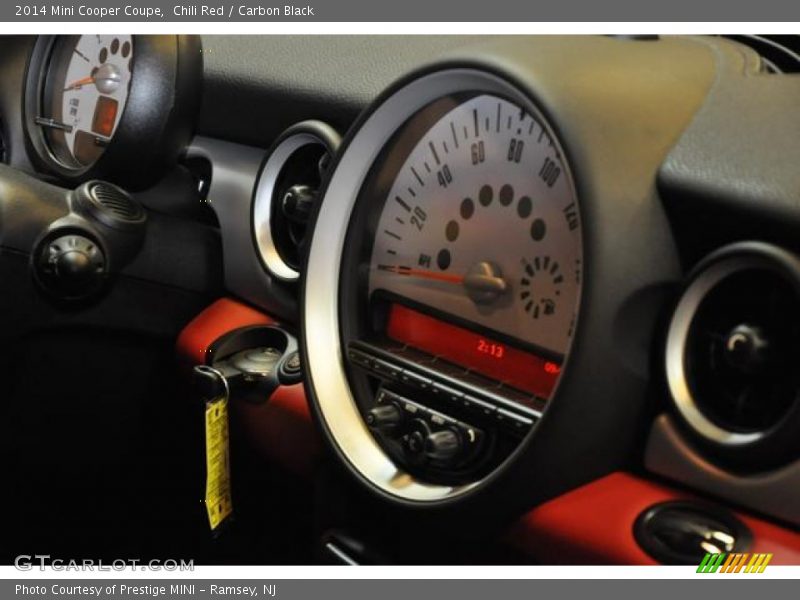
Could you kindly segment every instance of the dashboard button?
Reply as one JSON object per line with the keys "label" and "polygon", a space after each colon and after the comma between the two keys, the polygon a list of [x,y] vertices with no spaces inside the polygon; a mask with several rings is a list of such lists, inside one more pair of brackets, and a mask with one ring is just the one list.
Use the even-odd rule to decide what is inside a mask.
{"label": "dashboard button", "polygon": [[480,391],[498,392],[501,386],[500,382],[484,377],[475,373],[470,372],[466,374],[459,377],[459,378],[463,383]]}
{"label": "dashboard button", "polygon": [[292,373],[299,372],[301,368],[300,356],[298,352],[293,352],[285,362],[285,368],[287,371]]}
{"label": "dashboard button", "polygon": [[516,389],[505,385],[498,391],[507,399],[532,409],[539,411],[543,410],[544,406],[544,401],[536,397],[531,394],[527,394]]}
{"label": "dashboard button", "polygon": [[531,418],[525,417],[511,412],[504,409],[498,408],[496,412],[496,420],[501,424],[505,426],[509,429],[518,432],[525,432],[536,422]]}
{"label": "dashboard button", "polygon": [[439,374],[446,378],[454,379],[458,381],[461,380],[468,375],[468,371],[462,367],[453,364],[437,358],[430,366],[436,370],[438,374]]}
{"label": "dashboard button", "polygon": [[373,359],[367,354],[359,350],[353,349],[348,349],[348,357],[352,364],[368,369],[372,368]]}
{"label": "dashboard button", "polygon": [[497,409],[494,405],[470,395],[464,395],[462,401],[463,405],[469,410],[474,413],[489,417],[493,416]]}
{"label": "dashboard button", "polygon": [[410,370],[403,370],[400,376],[401,382],[420,390],[425,391],[429,390],[432,384],[431,380]]}
{"label": "dashboard button", "polygon": [[421,409],[416,405],[408,401],[406,401],[398,397],[400,404],[404,411],[410,414],[417,414]]}
{"label": "dashboard button", "polygon": [[402,369],[396,365],[380,359],[374,359],[372,365],[372,370],[377,374],[390,379],[399,379],[402,372]]}
{"label": "dashboard button", "polygon": [[431,424],[437,427],[444,427],[448,425],[453,423],[453,421],[446,417],[440,414],[436,413],[431,413],[429,418]]}
{"label": "dashboard button", "polygon": [[387,351],[392,354],[390,355],[395,356],[399,359],[414,364],[423,365],[435,362],[435,357],[412,348],[399,348],[401,349],[393,348]]}
{"label": "dashboard button", "polygon": [[434,381],[431,390],[434,395],[446,401],[456,403],[460,403],[464,395],[463,393],[451,387]]}

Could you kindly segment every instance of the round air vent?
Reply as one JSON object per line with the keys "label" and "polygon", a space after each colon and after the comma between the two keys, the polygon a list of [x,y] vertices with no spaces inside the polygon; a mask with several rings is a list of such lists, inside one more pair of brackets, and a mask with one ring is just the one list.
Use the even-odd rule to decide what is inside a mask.
{"label": "round air vent", "polygon": [[319,197],[319,190],[326,170],[341,141],[338,133],[326,124],[318,121],[305,121],[290,128],[280,135],[263,164],[256,186],[252,211],[252,227],[254,242],[262,264],[274,276],[285,281],[296,281],[299,276],[299,266],[306,237],[308,220]]}
{"label": "round air vent", "polygon": [[91,181],[78,188],[75,192],[79,204],[85,213],[109,227],[120,229],[128,229],[137,228],[145,222],[146,214],[141,205],[123,190],[109,183],[98,181]]}
{"label": "round air vent", "polygon": [[712,254],[695,269],[674,313],[667,336],[666,359],[667,381],[677,412],[699,442],[718,454],[756,468],[792,458],[800,443],[800,361],[800,257],[771,245],[752,242],[731,245]]}

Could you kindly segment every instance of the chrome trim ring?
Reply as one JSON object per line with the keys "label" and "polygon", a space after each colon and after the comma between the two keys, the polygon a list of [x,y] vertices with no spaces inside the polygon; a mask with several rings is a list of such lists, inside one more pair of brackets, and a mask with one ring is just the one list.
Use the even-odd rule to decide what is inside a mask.
{"label": "chrome trim ring", "polygon": [[[693,394],[687,379],[685,349],[692,323],[699,307],[710,291],[726,278],[739,272],[752,269],[767,270],[786,276],[786,271],[774,253],[788,254],[773,247],[754,243],[728,247],[709,259],[706,266],[701,268],[683,294],[675,310],[668,330],[665,355],[667,383],[675,406],[679,413],[695,432],[707,440],[726,447],[742,447],[761,441],[770,434],[770,430],[750,432],[736,432],[721,427],[712,421],[704,414]],[[788,259],[797,262],[793,256]]]}
{"label": "chrome trim ring", "polygon": [[325,123],[318,121],[305,121],[294,126],[282,134],[282,138],[269,155],[258,177],[253,202],[252,230],[257,252],[263,264],[271,274],[282,281],[293,282],[298,280],[300,273],[285,262],[278,251],[272,231],[271,214],[277,181],[286,163],[293,154],[302,147],[314,144],[322,145],[331,156],[336,152],[340,139],[338,134]]}
{"label": "chrome trim ring", "polygon": [[390,96],[365,120],[345,151],[330,180],[320,209],[307,260],[303,303],[304,337],[308,377],[322,422],[341,455],[366,482],[392,498],[417,503],[435,503],[463,496],[491,478],[492,473],[477,481],[455,486],[436,484],[420,480],[396,466],[379,445],[365,424],[348,383],[342,351],[339,316],[339,281],[346,234],[359,192],[372,166],[387,142],[410,117],[435,100],[458,92],[479,92],[499,94],[528,108],[541,123],[548,127],[548,122],[532,104],[531,99],[507,81],[484,71],[460,68],[434,72],[408,83]]}

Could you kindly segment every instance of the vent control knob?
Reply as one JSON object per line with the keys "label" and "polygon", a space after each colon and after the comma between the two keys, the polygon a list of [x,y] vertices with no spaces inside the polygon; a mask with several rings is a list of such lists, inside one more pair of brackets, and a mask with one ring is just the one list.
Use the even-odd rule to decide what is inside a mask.
{"label": "vent control knob", "polygon": [[282,200],[282,210],[284,215],[290,220],[295,223],[304,225],[308,223],[312,211],[318,195],[318,191],[307,185],[298,184],[290,187],[285,193]]}
{"label": "vent control knob", "polygon": [[66,233],[46,241],[41,247],[36,265],[36,275],[45,288],[56,295],[68,299],[84,297],[96,291],[101,287],[106,275],[106,262],[104,254],[97,244],[88,237],[75,233]]}
{"label": "vent control knob", "polygon": [[730,365],[746,373],[755,373],[762,370],[768,364],[770,344],[763,330],[759,327],[743,324],[737,326],[730,331],[725,342],[725,357]]}

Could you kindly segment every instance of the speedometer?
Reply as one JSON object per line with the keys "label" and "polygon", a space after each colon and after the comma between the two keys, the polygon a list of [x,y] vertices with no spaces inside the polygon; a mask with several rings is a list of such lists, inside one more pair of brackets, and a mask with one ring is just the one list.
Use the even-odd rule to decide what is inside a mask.
{"label": "speedometer", "polygon": [[[568,359],[577,324],[583,269],[581,215],[570,168],[556,133],[530,98],[509,82],[478,70],[450,69],[424,75],[395,90],[364,118],[335,167],[318,215],[304,275],[304,344],[314,402],[335,446],[362,477],[393,497],[416,501],[433,501],[460,495],[486,479],[511,457],[537,426],[555,393]],[[332,357],[330,348],[342,349]]]}
{"label": "speedometer", "polygon": [[[387,292],[533,348],[557,362],[563,360],[574,327],[581,275],[581,249],[578,212],[574,192],[560,153],[550,133],[537,117],[505,98],[484,94],[461,100],[449,98],[431,106],[415,120],[417,124],[432,116],[435,120],[416,141],[396,174],[389,172],[404,144],[401,139],[374,176],[376,181],[393,176],[377,225],[370,263],[369,293]],[[410,126],[407,136],[417,132],[418,126]]]}

